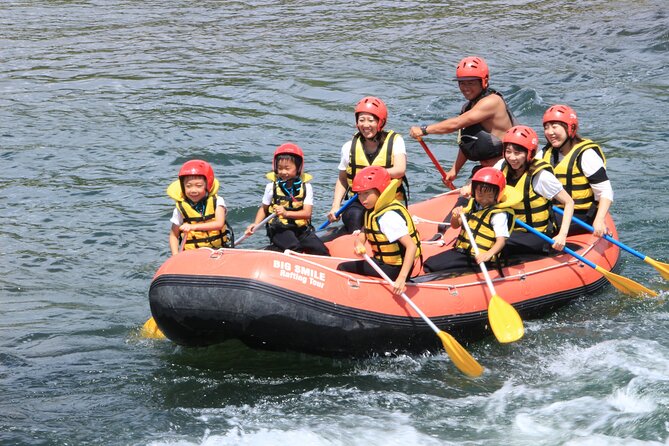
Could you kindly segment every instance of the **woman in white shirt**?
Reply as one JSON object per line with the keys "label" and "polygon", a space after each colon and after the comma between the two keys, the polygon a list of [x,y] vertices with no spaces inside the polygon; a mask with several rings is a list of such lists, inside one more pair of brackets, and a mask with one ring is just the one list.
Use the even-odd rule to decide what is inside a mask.
{"label": "woman in white shirt", "polygon": [[[556,176],[573,199],[575,204],[574,216],[592,225],[595,229],[594,234],[600,237],[606,233],[605,217],[613,201],[613,190],[606,171],[606,159],[601,148],[591,140],[583,138],[577,134],[578,120],[576,113],[571,107],[564,105],[554,105],[547,110],[543,117],[544,133],[548,143],[539,157],[553,166]],[[569,233],[582,233],[586,230],[572,222]]]}
{"label": "woman in white shirt", "polygon": [[[328,220],[332,222],[338,219],[335,215],[340,208],[345,196],[352,196],[351,188],[353,180],[358,172],[365,167],[373,165],[384,167],[392,178],[404,178],[406,170],[406,148],[402,136],[391,130],[384,130],[388,114],[387,107],[381,99],[374,97],[365,97],[358,102],[355,108],[356,125],[357,131],[353,138],[342,145],[338,179],[335,184],[332,207],[328,215]],[[358,200],[354,200],[341,214],[342,221],[349,234],[362,228],[364,209]],[[405,201],[408,194],[401,186],[398,192]]]}

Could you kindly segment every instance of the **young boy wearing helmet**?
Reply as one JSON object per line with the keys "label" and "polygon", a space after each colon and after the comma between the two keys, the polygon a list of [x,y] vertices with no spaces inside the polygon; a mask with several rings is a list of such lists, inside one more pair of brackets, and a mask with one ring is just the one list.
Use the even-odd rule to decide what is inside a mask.
{"label": "young boy wearing helmet", "polygon": [[[405,291],[405,284],[413,269],[415,260],[421,257],[420,237],[407,209],[396,197],[399,179],[392,179],[387,170],[380,166],[368,166],[359,171],[352,184],[352,190],[358,194],[358,200],[365,209],[363,228],[355,241],[354,250],[358,256],[366,252],[365,242],[369,242],[373,252],[372,259],[394,282],[395,286],[393,292],[398,295]],[[340,263],[337,269],[363,275],[379,277],[378,273],[364,260]]]}
{"label": "young boy wearing helmet", "polygon": [[283,251],[288,249],[294,251],[317,255],[329,256],[329,251],[322,241],[317,237],[311,222],[313,203],[313,190],[310,181],[312,176],[303,172],[304,156],[302,149],[293,143],[285,143],[277,148],[273,157],[273,171],[266,175],[271,182],[266,185],[264,194],[254,222],[246,230],[246,235],[253,234],[255,227],[271,213],[277,214],[267,224],[267,233],[271,242],[270,249]]}
{"label": "young boy wearing helmet", "polygon": [[455,179],[467,160],[478,161],[482,167],[493,166],[502,156],[502,146],[501,139],[506,131],[516,123],[512,114],[501,94],[488,86],[489,82],[489,68],[483,58],[472,56],[461,60],[456,69],[456,78],[461,92],[467,101],[462,108],[460,115],[431,125],[414,126],[410,128],[410,136],[418,139],[430,134],[446,134],[459,131],[458,140],[459,149],[454,166],[446,173],[445,182],[451,182]]}
{"label": "young boy wearing helmet", "polygon": [[[567,193],[573,198],[575,205],[574,216],[592,225],[595,229],[594,234],[600,237],[608,232],[605,223],[606,215],[613,201],[613,190],[606,171],[606,160],[602,149],[591,140],[582,138],[577,134],[578,126],[578,118],[574,110],[569,106],[557,104],[548,108],[543,117],[544,134],[548,143],[538,156],[553,166],[556,176],[563,185]],[[570,234],[582,233],[588,231],[573,222],[569,230]],[[557,221],[561,216],[556,215]]]}
{"label": "young boy wearing helmet", "polygon": [[485,167],[478,170],[472,178],[472,196],[466,206],[456,206],[451,213],[451,227],[456,228],[461,228],[460,214],[464,213],[479,250],[479,254],[475,255],[466,231],[463,227],[460,232],[455,242],[454,248],[435,255],[426,260],[423,267],[426,272],[432,272],[469,267],[473,268],[480,263],[495,260],[497,255],[502,251],[513,227],[514,213],[512,207],[521,200],[520,194],[512,187],[506,187],[506,181],[501,171],[492,167]]}
{"label": "young boy wearing helmet", "polygon": [[226,226],[226,207],[224,199],[216,194],[219,188],[219,181],[215,178],[213,169],[208,162],[198,159],[188,161],[181,167],[177,179],[167,189],[167,194],[176,201],[176,205],[171,220],[172,224],[169,239],[171,254],[175,255],[179,252],[180,242],[185,238],[184,250],[193,249],[203,247],[215,248],[228,247],[232,244],[232,234]]}
{"label": "young boy wearing helmet", "polygon": [[[535,131],[527,126],[520,125],[510,128],[503,137],[504,151],[504,159],[498,163],[500,169],[505,176],[507,187],[514,187],[523,197],[522,201],[513,206],[516,218],[553,238],[555,242],[552,247],[557,250],[562,250],[565,245],[574,208],[574,202],[553,173],[553,169],[550,164],[537,157],[538,137]],[[515,254],[532,253],[543,254],[548,252],[548,244],[542,239],[520,227],[516,227],[507,241],[504,250],[506,254]],[[565,210],[558,233],[552,206],[551,200],[561,203]]]}
{"label": "young boy wearing helmet", "polygon": [[[344,196],[350,193],[353,181],[359,171],[367,166],[374,165],[384,167],[392,178],[405,180],[406,164],[406,152],[405,143],[402,136],[391,130],[384,130],[388,115],[387,107],[381,99],[369,96],[360,100],[355,107],[355,114],[357,131],[352,140],[347,141],[342,147],[339,167],[339,174],[335,186],[332,207],[328,215],[328,220],[332,222],[337,220],[336,213],[340,208]],[[341,215],[342,220],[347,232],[351,233],[362,228],[364,209],[358,201],[354,201],[344,211]],[[401,198],[407,200],[407,192],[400,186]]]}

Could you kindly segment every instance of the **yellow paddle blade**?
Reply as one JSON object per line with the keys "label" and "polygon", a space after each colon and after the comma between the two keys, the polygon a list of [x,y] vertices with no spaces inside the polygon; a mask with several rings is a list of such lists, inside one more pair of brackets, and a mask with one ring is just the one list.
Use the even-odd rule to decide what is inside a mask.
{"label": "yellow paddle blade", "polygon": [[623,293],[634,296],[648,295],[653,297],[657,296],[657,293],[630,279],[616,274],[606,270],[600,266],[596,266],[596,270],[602,274],[613,286]]}
{"label": "yellow paddle blade", "polygon": [[524,334],[523,322],[515,308],[496,294],[491,298],[488,308],[488,315],[491,328],[495,336],[500,343],[508,343],[516,341],[522,338]]}
{"label": "yellow paddle blade", "polygon": [[465,374],[472,377],[479,377],[483,372],[483,368],[453,336],[445,332],[440,330],[437,334],[441,340],[446,351],[456,367]]}
{"label": "yellow paddle blade", "polygon": [[143,337],[153,339],[166,339],[165,335],[162,332],[158,327],[153,317],[147,320],[140,331],[140,335]]}
{"label": "yellow paddle blade", "polygon": [[662,276],[665,280],[669,280],[669,264],[660,262],[648,257],[645,257],[644,260],[647,263],[653,266]]}

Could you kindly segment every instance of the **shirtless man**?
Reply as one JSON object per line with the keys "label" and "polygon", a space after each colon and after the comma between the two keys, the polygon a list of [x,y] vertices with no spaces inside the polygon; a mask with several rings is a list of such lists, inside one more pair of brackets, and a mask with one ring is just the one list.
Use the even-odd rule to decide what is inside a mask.
{"label": "shirtless man", "polygon": [[489,69],[486,63],[482,58],[473,56],[462,59],[457,66],[456,75],[460,90],[467,101],[463,107],[460,115],[434,124],[410,127],[410,136],[418,139],[429,134],[445,134],[459,131],[458,140],[459,150],[455,163],[447,173],[444,182],[452,182],[456,177],[467,160],[477,161],[481,164],[473,169],[472,174],[481,167],[493,166],[496,162],[502,158],[502,139],[506,131],[514,125],[516,121],[501,94],[488,87],[489,79]]}

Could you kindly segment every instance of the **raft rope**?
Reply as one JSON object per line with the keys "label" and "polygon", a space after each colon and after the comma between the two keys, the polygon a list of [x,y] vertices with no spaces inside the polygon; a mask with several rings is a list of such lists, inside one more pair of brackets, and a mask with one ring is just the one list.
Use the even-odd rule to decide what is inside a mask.
{"label": "raft rope", "polygon": [[442,222],[425,219],[416,215],[412,215],[412,218],[415,223],[426,223],[433,224],[441,226],[449,226],[450,228],[450,222],[448,222],[440,221]]}
{"label": "raft rope", "polygon": [[[349,282],[362,283],[380,283],[376,278],[364,279],[350,275],[345,272],[332,268],[308,259],[304,258],[304,255],[309,255],[307,254],[301,253],[287,249],[283,253],[283,254],[296,257],[299,257],[302,262],[313,265],[331,272],[337,275],[347,278]],[[341,258],[331,257],[329,258],[339,259],[343,261],[347,261],[351,259],[345,258]]]}
{"label": "raft rope", "polygon": [[[522,280],[529,276],[539,274],[548,271],[582,263],[580,260],[573,258],[572,259],[558,264],[527,272],[523,272],[512,275],[492,279],[492,282],[503,282],[513,280]],[[444,288],[452,291],[452,290],[463,287],[485,285],[485,280],[481,281],[467,283],[455,285],[426,283],[414,284],[406,283],[407,286],[411,285],[415,286],[420,285],[421,287],[432,288]],[[594,243],[589,246],[586,249],[582,254],[584,256],[594,248]]]}
{"label": "raft rope", "polygon": [[[442,196],[451,195],[457,193],[459,193],[461,188],[456,188],[456,189],[448,191],[438,195],[437,195],[432,198],[437,198]],[[435,224],[439,224],[441,225],[446,224],[442,222],[436,223],[435,221]],[[327,216],[329,212],[327,213],[322,214],[323,216]],[[425,222],[430,222],[426,220],[425,220]]]}
{"label": "raft rope", "polygon": [[[305,258],[305,254],[285,249],[284,254],[300,258],[301,261],[327,270],[337,275],[347,278],[349,282],[362,283],[375,283],[386,284],[381,280],[376,278],[370,279],[361,279],[358,277],[354,277],[341,271],[331,268]],[[492,282],[502,282],[514,280],[522,280],[529,276],[539,274],[548,271],[582,263],[580,260],[573,258],[572,259],[558,264],[527,272],[522,272],[512,275],[492,279]],[[407,282],[405,286],[442,289],[447,291],[452,295],[456,297],[458,288],[464,288],[474,286],[486,285],[485,279],[473,282],[457,284],[439,283],[440,284],[421,282],[423,283],[415,283]],[[588,246],[582,254],[584,256],[588,254],[594,247],[598,240]],[[350,260],[343,257],[341,260]]]}
{"label": "raft rope", "polygon": [[[345,278],[351,283],[377,283],[384,284],[383,280],[375,278],[363,279],[351,275],[339,270],[329,267],[308,259],[304,257],[306,254],[288,250],[284,250],[283,254],[300,258],[301,261],[326,270],[332,273]],[[582,263],[579,259],[574,258],[558,264],[527,272],[522,272],[512,275],[492,279],[492,282],[501,282],[515,280],[523,280],[525,277],[542,273],[548,271]],[[406,286],[442,289],[447,291],[452,295],[457,295],[457,289],[485,284],[484,280],[455,285],[441,282],[437,284],[424,282],[420,283],[415,283],[407,282]],[[223,256],[224,252],[234,248],[220,248],[216,249],[205,247],[198,249],[209,249],[212,253],[211,258]],[[600,239],[595,239],[595,241],[588,246],[586,248],[581,255],[586,256]],[[440,224],[445,224],[441,222],[430,221],[414,215],[411,218],[420,220],[425,223]],[[443,240],[431,241],[421,241],[421,243],[428,244],[438,244],[442,246],[447,243]],[[340,258],[343,262],[351,259],[345,258]],[[446,192],[444,195],[455,192],[455,191]],[[264,252],[264,250],[258,250],[257,251]]]}

